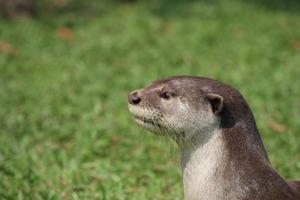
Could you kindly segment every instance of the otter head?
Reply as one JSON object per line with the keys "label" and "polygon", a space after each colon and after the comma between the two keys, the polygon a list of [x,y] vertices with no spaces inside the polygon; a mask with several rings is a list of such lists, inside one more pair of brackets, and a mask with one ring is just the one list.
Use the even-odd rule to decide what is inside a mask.
{"label": "otter head", "polygon": [[215,128],[218,128],[220,124],[220,114],[223,108],[223,97],[217,94],[208,92],[207,85],[203,85],[199,79],[194,77],[183,76],[181,77],[173,77],[156,81],[150,85],[142,89],[131,92],[128,96],[128,104],[130,112],[132,113],[137,123],[146,129],[157,134],[168,135],[177,142],[181,142],[192,138],[196,134],[204,138],[206,137],[206,133]]}

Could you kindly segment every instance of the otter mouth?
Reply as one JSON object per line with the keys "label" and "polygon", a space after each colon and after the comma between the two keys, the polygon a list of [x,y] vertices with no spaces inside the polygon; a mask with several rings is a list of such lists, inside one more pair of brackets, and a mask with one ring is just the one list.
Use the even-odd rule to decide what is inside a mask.
{"label": "otter mouth", "polygon": [[158,134],[164,131],[166,128],[163,127],[165,126],[161,124],[161,119],[159,115],[153,111],[152,112],[148,110],[134,106],[133,106],[129,104],[129,109],[133,117],[135,122],[142,127],[149,131],[153,133]]}
{"label": "otter mouth", "polygon": [[154,122],[154,120],[144,117],[135,115],[133,116],[135,120],[142,122],[146,124],[156,125],[159,123]]}
{"label": "otter mouth", "polygon": [[145,123],[149,123],[154,125],[154,121],[151,119],[149,119],[145,117],[134,115],[134,118],[137,120],[141,121]]}
{"label": "otter mouth", "polygon": [[141,122],[145,124],[149,124],[155,126],[159,126],[157,127],[161,128],[161,125],[157,122],[149,118],[148,118],[141,116],[134,115],[134,119],[138,122]]}

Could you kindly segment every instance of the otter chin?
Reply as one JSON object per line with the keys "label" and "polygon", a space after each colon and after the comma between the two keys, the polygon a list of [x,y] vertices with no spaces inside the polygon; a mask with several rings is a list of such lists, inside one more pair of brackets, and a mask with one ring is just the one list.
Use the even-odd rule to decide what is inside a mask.
{"label": "otter chin", "polygon": [[203,77],[183,76],[175,76],[156,81],[142,89],[131,92],[128,96],[128,106],[137,124],[153,133],[169,137],[177,143],[181,152],[181,166],[183,179],[184,195],[186,200],[247,200],[251,199],[262,200],[300,199],[300,181],[287,181],[272,168],[258,130],[251,110],[242,95],[235,89],[219,81]]}

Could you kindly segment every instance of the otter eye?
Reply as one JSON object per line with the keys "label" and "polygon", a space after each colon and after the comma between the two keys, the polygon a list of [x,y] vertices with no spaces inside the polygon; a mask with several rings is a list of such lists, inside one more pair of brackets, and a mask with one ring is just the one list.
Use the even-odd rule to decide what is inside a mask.
{"label": "otter eye", "polygon": [[173,95],[169,92],[165,92],[161,94],[161,97],[164,99],[170,99],[172,96]]}

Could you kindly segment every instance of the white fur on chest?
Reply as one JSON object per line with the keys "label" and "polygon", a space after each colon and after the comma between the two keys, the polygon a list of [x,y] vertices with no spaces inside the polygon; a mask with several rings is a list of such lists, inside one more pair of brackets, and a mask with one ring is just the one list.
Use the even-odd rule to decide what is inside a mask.
{"label": "white fur on chest", "polygon": [[207,200],[212,199],[216,199],[216,195],[222,194],[222,189],[216,179],[216,174],[220,169],[222,162],[225,158],[225,151],[224,147],[223,142],[220,137],[219,130],[215,130],[212,134],[210,139],[206,143],[197,145],[192,148],[186,148],[182,150],[182,164],[183,180],[185,200],[199,200],[203,199]]}

